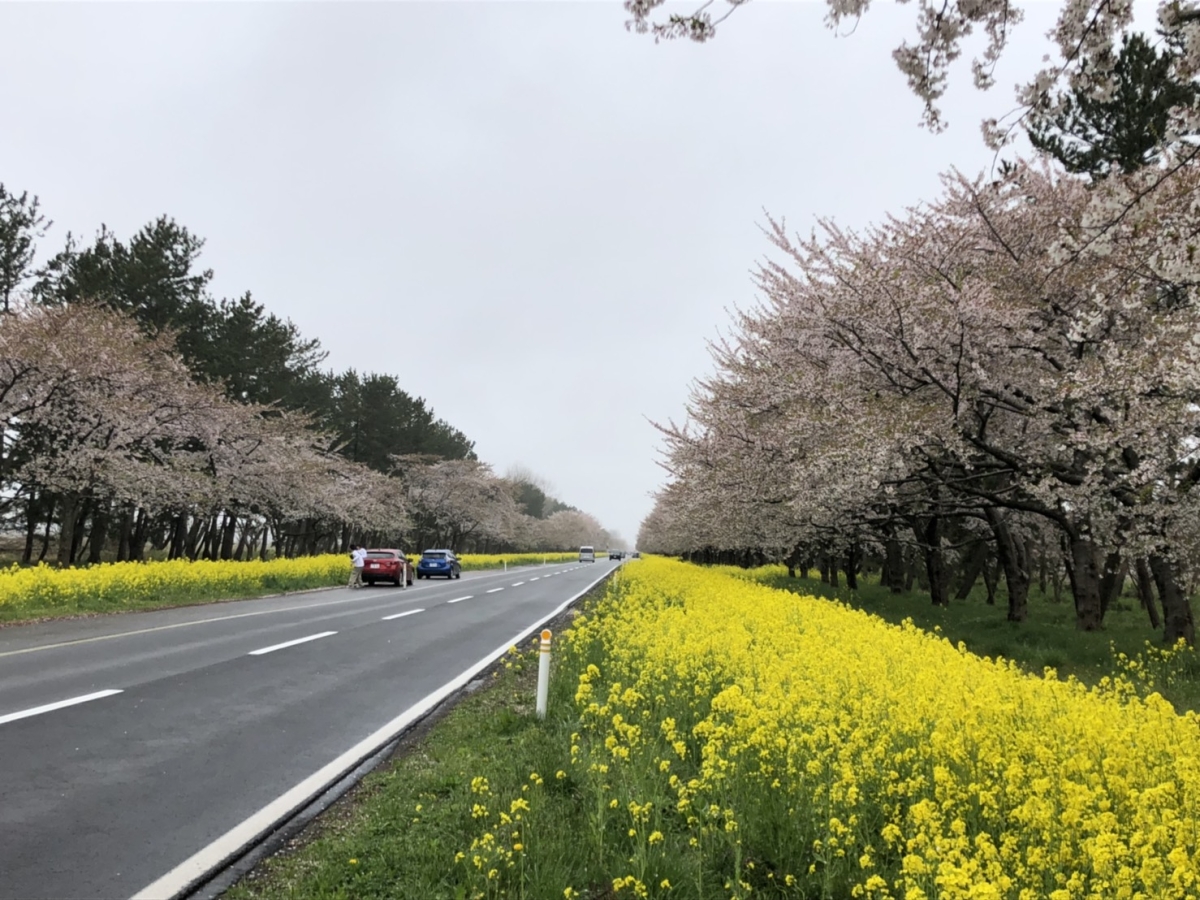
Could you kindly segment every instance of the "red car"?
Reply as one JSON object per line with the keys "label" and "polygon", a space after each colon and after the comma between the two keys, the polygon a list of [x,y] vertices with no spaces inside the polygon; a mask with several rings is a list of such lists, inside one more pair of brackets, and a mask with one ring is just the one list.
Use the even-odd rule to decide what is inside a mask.
{"label": "red car", "polygon": [[363,582],[371,586],[377,581],[390,581],[397,586],[413,584],[413,568],[402,551],[395,549],[368,549],[362,575]]}

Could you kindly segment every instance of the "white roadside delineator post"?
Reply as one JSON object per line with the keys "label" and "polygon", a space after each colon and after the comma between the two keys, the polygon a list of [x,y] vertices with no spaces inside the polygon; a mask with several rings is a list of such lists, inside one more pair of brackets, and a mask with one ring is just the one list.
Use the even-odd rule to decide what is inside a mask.
{"label": "white roadside delineator post", "polygon": [[545,718],[547,708],[550,661],[551,631],[544,629],[541,633],[538,678],[536,700],[536,713],[539,718]]}

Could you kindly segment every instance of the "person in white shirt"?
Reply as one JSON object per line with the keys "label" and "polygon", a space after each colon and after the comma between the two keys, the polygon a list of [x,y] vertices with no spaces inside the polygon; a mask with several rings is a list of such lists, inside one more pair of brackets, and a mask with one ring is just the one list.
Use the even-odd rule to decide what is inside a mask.
{"label": "person in white shirt", "polygon": [[355,545],[351,549],[352,570],[349,582],[347,587],[354,588],[359,588],[363,586],[362,575],[367,553],[366,549]]}

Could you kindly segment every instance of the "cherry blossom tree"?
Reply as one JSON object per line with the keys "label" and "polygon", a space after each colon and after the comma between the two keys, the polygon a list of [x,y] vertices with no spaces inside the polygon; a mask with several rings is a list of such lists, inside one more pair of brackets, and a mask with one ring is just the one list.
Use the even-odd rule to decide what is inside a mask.
{"label": "cherry blossom tree", "polygon": [[[955,0],[951,2],[920,0],[915,5],[915,34],[895,47],[892,56],[911,89],[924,106],[923,123],[936,132],[946,125],[939,106],[949,81],[951,67],[962,54],[964,44],[978,32],[985,38],[982,52],[971,60],[970,71],[975,88],[988,89],[994,84],[994,68],[1011,39],[1012,30],[1023,18],[1023,10],[1010,0]],[[1064,86],[1075,95],[1104,99],[1113,92],[1113,70],[1119,55],[1116,44],[1133,23],[1133,4],[1128,0],[1064,0],[1055,25],[1048,35],[1057,47],[1060,59],[1048,63],[1030,82],[1018,88],[1019,117],[1034,108],[1053,114],[1061,110],[1067,96],[1053,89]],[[666,0],[625,0],[628,29],[662,40],[684,38],[703,43],[714,38],[723,22],[750,0],[707,0],[688,12],[666,11]],[[1183,0],[1163,0],[1158,7],[1158,27],[1179,49],[1179,77],[1188,80],[1200,72],[1200,6]],[[856,21],[868,12],[870,0],[827,0],[827,26],[836,30]],[[1173,123],[1164,137],[1169,144],[1174,134],[1195,130],[1200,110],[1192,106],[1173,111]],[[985,137],[995,147],[1011,136],[1011,129],[991,119],[983,123]]]}
{"label": "cherry blossom tree", "polygon": [[[1200,306],[1196,303],[1197,170],[1186,166],[1165,184],[1152,172],[1136,173],[1092,186],[1020,164],[999,181],[948,176],[943,198],[858,234],[824,221],[811,237],[791,236],[779,222],[769,232],[780,257],[763,264],[758,276],[760,303],[736,316],[734,336],[714,350],[719,375],[697,387],[688,428],[666,427],[669,466],[677,480],[669,522],[691,522],[691,541],[720,540],[724,546],[870,540],[856,526],[887,540],[888,529],[908,528],[936,602],[945,602],[948,563],[962,544],[989,533],[1009,585],[1010,617],[1021,619],[1030,577],[1030,516],[1060,533],[1081,629],[1098,628],[1122,559],[1147,559],[1162,598],[1167,640],[1194,635],[1184,586],[1197,523],[1191,516],[1200,412]],[[760,514],[739,515],[742,502]],[[710,535],[694,530],[706,518]]]}

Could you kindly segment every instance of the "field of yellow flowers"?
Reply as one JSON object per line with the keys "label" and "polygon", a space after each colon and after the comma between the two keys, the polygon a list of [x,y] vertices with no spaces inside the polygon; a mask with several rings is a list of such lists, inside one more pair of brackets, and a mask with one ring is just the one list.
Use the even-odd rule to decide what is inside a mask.
{"label": "field of yellow flowers", "polygon": [[[347,555],[328,554],[288,559],[237,561],[178,560],[164,561],[107,563],[85,567],[61,569],[45,565],[22,567],[15,565],[0,571],[0,622],[86,613],[144,609],[309,589],[346,583],[351,565]],[[574,554],[546,554],[469,555],[462,557],[464,570],[538,564],[576,558]]]}
{"label": "field of yellow flowers", "polygon": [[465,554],[459,557],[463,571],[469,571],[500,568],[507,564],[508,567],[561,563],[578,560],[578,552],[552,552],[546,553],[475,554]]}
{"label": "field of yellow flowers", "polygon": [[312,588],[345,582],[349,573],[349,559],[339,554],[264,561],[172,561],[106,563],[87,567],[60,569],[44,565],[23,568],[15,565],[0,572],[0,619],[8,620],[32,617],[151,608]]}
{"label": "field of yellow flowers", "polygon": [[624,566],[617,585],[568,631],[555,678],[570,680],[575,697],[556,713],[572,734],[559,771],[534,773],[517,794],[497,796],[485,780],[473,782],[475,834],[457,856],[472,897],[521,897],[552,850],[551,825],[537,815],[566,784],[583,819],[572,832],[574,881],[559,885],[563,897],[751,897],[1066,900],[1200,897],[1200,718],[1179,714],[1156,694],[1140,696],[1124,677],[1088,689],[1075,681],[1025,674],[1010,664],[979,657],[910,625],[896,626],[838,604],[774,590],[728,573],[659,559]]}

